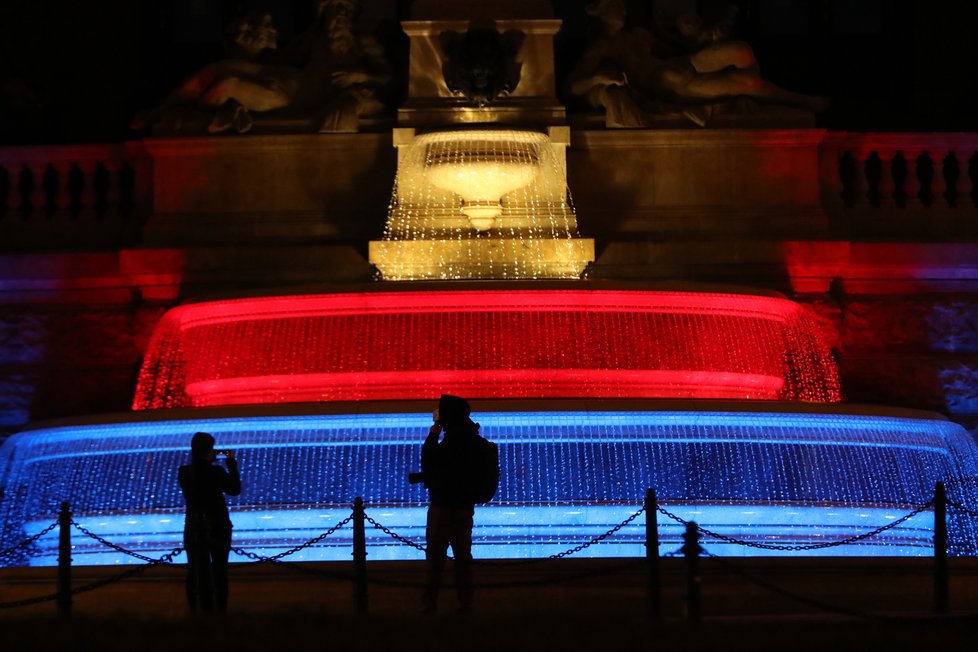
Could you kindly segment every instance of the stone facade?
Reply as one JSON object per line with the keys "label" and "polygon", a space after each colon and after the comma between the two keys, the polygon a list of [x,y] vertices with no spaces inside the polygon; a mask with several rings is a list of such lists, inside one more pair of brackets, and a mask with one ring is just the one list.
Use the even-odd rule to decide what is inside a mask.
{"label": "stone facade", "polygon": [[[845,180],[841,160],[865,161],[874,150],[874,134],[860,138],[808,129],[770,131],[746,129],[633,131],[573,130],[567,158],[568,178],[582,236],[594,238],[596,261],[587,272],[588,277],[652,283],[696,281],[745,285],[777,290],[813,308],[839,361],[845,397],[850,401],[937,410],[971,427],[978,418],[978,254],[968,242],[978,222],[969,178],[952,179],[958,202],[870,202],[859,176]],[[52,204],[53,212],[8,210],[0,220],[0,429],[7,434],[35,420],[128,409],[140,360],[150,332],[164,309],[186,299],[235,293],[322,291],[372,282],[366,242],[381,235],[393,182],[395,151],[388,134],[356,134],[154,141],[120,148],[85,149],[94,158],[131,157],[133,188],[121,195],[107,188],[101,200],[80,195],[74,218],[65,203]],[[71,147],[3,150],[0,162],[6,169],[44,169],[44,157],[71,160]],[[907,198],[946,197],[949,179],[901,180]],[[935,156],[959,143],[958,155],[966,161],[978,142],[972,135],[942,135],[934,141]],[[126,217],[111,206],[125,197],[133,213]],[[4,199],[11,208],[23,205],[15,189]],[[914,148],[927,143],[926,134],[908,135]],[[895,135],[881,139],[889,152],[901,142]],[[116,236],[121,219],[129,220],[124,236]],[[73,228],[70,240],[55,236]],[[122,169],[114,158],[104,168]]]}

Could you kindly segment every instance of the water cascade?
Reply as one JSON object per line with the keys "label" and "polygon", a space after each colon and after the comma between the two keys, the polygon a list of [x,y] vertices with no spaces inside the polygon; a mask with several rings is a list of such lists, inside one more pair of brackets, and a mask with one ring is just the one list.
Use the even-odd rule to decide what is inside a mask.
{"label": "water cascade", "polygon": [[[756,542],[793,545],[842,540],[887,524],[929,501],[936,480],[948,482],[955,500],[972,502],[976,487],[960,481],[978,473],[978,446],[964,429],[934,414],[864,408],[839,403],[838,376],[810,311],[771,294],[606,289],[452,289],[267,297],[186,304],[161,319],[145,360],[132,413],[36,427],[11,437],[1,448],[3,543],[11,544],[49,524],[60,501],[70,500],[82,525],[143,554],[160,554],[180,544],[182,504],[173,475],[186,456],[190,433],[203,429],[239,451],[247,490],[232,502],[237,545],[271,554],[313,537],[346,516],[354,496],[364,497],[374,517],[406,537],[423,533],[425,495],[406,478],[416,468],[433,400],[443,390],[469,395],[484,433],[500,444],[504,478],[497,502],[479,509],[476,554],[485,557],[541,556],[567,549],[606,531],[635,512],[649,486],[672,513],[729,536]],[[930,555],[933,519],[926,511],[875,537],[820,554]],[[641,555],[644,524],[636,521],[585,555]],[[304,559],[348,559],[349,530],[303,552]],[[974,555],[976,525],[958,513],[952,521],[952,551]],[[371,558],[416,558],[418,552],[372,530]],[[121,555],[83,542],[74,554],[81,564],[123,563]],[[56,538],[48,534],[17,563],[54,564]],[[679,545],[680,527],[669,520],[662,525],[662,546]],[[720,554],[775,553],[713,542],[710,550]]]}
{"label": "water cascade", "polygon": [[[978,473],[973,439],[957,425],[931,415],[906,411],[827,410],[780,402],[761,408],[742,403],[598,404],[583,410],[581,402],[521,402],[476,402],[481,430],[501,446],[502,483],[495,503],[478,509],[475,550],[478,557],[540,557],[570,548],[610,529],[636,511],[647,486],[656,486],[661,502],[673,513],[727,535],[754,542],[799,545],[845,539],[889,523],[929,500],[935,479],[951,480]],[[407,481],[407,473],[417,469],[419,444],[429,412],[403,411],[403,404],[335,404],[331,415],[308,405],[282,409],[238,408],[232,411],[170,410],[133,413],[124,420],[53,425],[16,434],[4,447],[8,472],[2,518],[22,536],[36,533],[50,523],[55,505],[69,496],[80,524],[142,554],[159,555],[179,545],[182,529],[182,500],[174,480],[176,467],[186,459],[189,434],[200,429],[214,433],[221,445],[238,449],[247,490],[232,503],[236,545],[270,555],[314,537],[348,515],[352,496],[365,496],[371,516],[406,537],[423,535],[425,492]],[[933,518],[927,511],[878,536],[856,544],[804,554],[857,555],[930,555]],[[643,556],[644,528],[641,519],[616,536],[586,550],[584,556]],[[297,558],[348,560],[351,531],[347,528]],[[418,558],[419,553],[369,529],[370,559]],[[126,557],[81,538],[72,554],[78,564],[127,563]],[[974,523],[952,520],[953,552],[974,554]],[[55,564],[57,536],[45,536],[21,563]],[[681,526],[660,518],[664,552],[680,545]],[[707,546],[718,555],[772,554],[710,540]],[[963,497],[961,485],[952,485],[957,500]]]}
{"label": "water cascade", "polygon": [[488,290],[373,292],[247,299],[188,304],[170,311],[159,324],[147,351],[134,402],[135,409],[315,401],[429,399],[450,386],[463,395],[490,398],[704,398],[839,401],[838,375],[811,313],[794,303],[775,296],[721,293],[620,290]]}
{"label": "water cascade", "polygon": [[594,257],[593,240],[578,237],[576,219],[566,182],[565,150],[570,138],[568,129],[554,127],[547,133],[532,130],[472,129],[416,133],[414,129],[395,129],[395,143],[398,148],[398,170],[383,240],[370,242],[370,259],[384,280],[525,279],[578,278]]}

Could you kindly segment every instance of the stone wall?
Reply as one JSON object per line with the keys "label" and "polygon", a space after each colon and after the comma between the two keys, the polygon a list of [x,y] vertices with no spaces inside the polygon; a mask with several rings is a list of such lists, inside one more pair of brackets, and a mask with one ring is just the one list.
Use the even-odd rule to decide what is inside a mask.
{"label": "stone wall", "polygon": [[162,313],[161,308],[144,308],[133,305],[47,305],[29,304],[14,306],[0,306],[0,432],[11,432],[31,421],[129,409],[142,352],[153,325]]}

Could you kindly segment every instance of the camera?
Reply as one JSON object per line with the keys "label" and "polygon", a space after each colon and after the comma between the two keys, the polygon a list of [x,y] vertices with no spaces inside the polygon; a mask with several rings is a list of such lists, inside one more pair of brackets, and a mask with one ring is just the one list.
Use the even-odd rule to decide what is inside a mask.
{"label": "camera", "polygon": [[416,484],[425,482],[425,475],[421,472],[413,472],[408,474],[408,480],[410,484]]}

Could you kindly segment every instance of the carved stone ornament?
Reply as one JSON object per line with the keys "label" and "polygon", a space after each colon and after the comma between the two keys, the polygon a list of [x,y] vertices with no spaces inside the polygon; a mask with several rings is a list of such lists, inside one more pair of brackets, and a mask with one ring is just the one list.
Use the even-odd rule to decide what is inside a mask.
{"label": "carved stone ornament", "polygon": [[454,95],[462,97],[478,106],[483,107],[514,91],[520,82],[522,66],[516,59],[525,35],[518,30],[509,30],[500,34],[494,24],[474,24],[464,33],[446,31],[439,36],[444,55],[443,73],[447,87]]}

